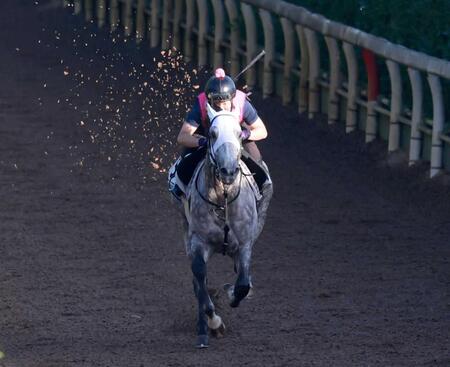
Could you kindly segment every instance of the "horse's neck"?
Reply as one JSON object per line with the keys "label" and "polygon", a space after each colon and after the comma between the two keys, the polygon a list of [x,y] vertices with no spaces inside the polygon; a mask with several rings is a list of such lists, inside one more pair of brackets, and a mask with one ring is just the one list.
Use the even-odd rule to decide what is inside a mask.
{"label": "horse's neck", "polygon": [[[215,169],[207,155],[205,162],[204,169],[204,190],[206,191],[201,194],[207,195],[207,198],[211,200],[217,201],[220,203],[224,203],[224,186],[217,178],[215,173]],[[239,190],[239,175],[232,185],[227,185],[227,191],[228,197],[234,197]]]}

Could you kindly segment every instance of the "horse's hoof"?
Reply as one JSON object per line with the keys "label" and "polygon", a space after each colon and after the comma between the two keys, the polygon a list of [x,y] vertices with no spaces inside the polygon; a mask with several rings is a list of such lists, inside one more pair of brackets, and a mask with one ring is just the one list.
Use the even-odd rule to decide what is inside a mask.
{"label": "horse's hoof", "polygon": [[237,308],[239,306],[240,302],[239,300],[238,302],[238,300],[234,298],[230,303],[230,307],[235,308]]}
{"label": "horse's hoof", "polygon": [[216,329],[211,329],[211,335],[218,339],[223,337],[225,334],[226,328],[224,323],[222,322],[220,326]]}
{"label": "horse's hoof", "polygon": [[235,287],[233,292],[234,296],[235,297],[242,300],[244,298],[248,295],[250,288],[250,286],[248,285],[240,285]]}
{"label": "horse's hoof", "polygon": [[197,342],[196,347],[199,349],[203,349],[208,348],[209,344],[208,335],[199,335],[197,338]]}
{"label": "horse's hoof", "polygon": [[230,304],[231,308],[235,308],[239,306],[241,300],[245,298],[248,294],[250,289],[250,285],[241,285],[234,287],[234,288],[232,296],[232,300]]}

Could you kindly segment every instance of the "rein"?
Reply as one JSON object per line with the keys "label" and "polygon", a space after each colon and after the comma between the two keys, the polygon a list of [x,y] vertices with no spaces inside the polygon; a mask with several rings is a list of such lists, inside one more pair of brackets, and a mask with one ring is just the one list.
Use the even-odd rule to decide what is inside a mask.
{"label": "rein", "polygon": [[228,201],[228,197],[227,199],[228,194],[226,190],[224,190],[225,203],[226,204],[222,206],[209,200],[209,199],[203,196],[198,187],[198,179],[199,175],[198,173],[195,179],[195,188],[202,200],[211,205],[217,208],[217,209],[224,210],[226,209],[228,204],[230,204],[236,200],[240,194],[241,190],[241,187],[242,177],[244,174],[241,169],[242,168],[239,168],[240,174],[239,184],[239,188],[237,193],[235,197],[230,201]]}
{"label": "rein", "polygon": [[[228,249],[229,244],[228,241],[228,234],[230,229],[228,223],[228,192],[224,189],[225,206],[224,211],[225,216],[224,235],[224,243],[222,249],[222,254],[225,255]],[[238,196],[240,192],[240,185],[239,187],[239,191]]]}

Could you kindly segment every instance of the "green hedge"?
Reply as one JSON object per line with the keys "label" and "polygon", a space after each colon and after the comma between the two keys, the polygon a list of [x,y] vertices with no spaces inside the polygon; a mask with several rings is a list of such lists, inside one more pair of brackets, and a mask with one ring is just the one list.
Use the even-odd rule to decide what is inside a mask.
{"label": "green hedge", "polygon": [[[287,2],[302,6],[313,12],[321,14],[329,19],[360,29],[366,32],[386,39],[394,43],[443,59],[450,60],[450,0],[315,0],[286,0]],[[381,59],[377,59],[380,71],[380,83],[381,95],[390,96],[390,85],[389,78],[385,64]],[[411,89],[406,71],[402,69],[403,98],[405,106],[412,107]],[[427,117],[431,119],[433,110],[431,94],[424,92],[424,112]],[[450,81],[441,79],[445,101],[450,100]],[[364,67],[360,65],[360,80],[363,85],[366,79]],[[445,105],[446,122],[450,120],[450,103]],[[324,55],[323,60],[327,59],[325,50],[322,50]],[[450,122],[446,126],[446,130],[450,130]]]}
{"label": "green hedge", "polygon": [[450,60],[450,0],[318,0],[287,0],[287,2],[302,6],[313,12],[319,13],[330,19],[352,26],[367,32],[387,39],[392,42],[444,59]]}

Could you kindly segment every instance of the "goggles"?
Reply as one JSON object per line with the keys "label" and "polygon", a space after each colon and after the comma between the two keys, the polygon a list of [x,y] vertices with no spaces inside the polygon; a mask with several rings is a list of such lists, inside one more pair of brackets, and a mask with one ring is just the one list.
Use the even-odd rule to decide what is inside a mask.
{"label": "goggles", "polygon": [[233,99],[233,96],[229,93],[210,93],[208,96],[208,98],[214,102],[216,102],[229,101]]}

